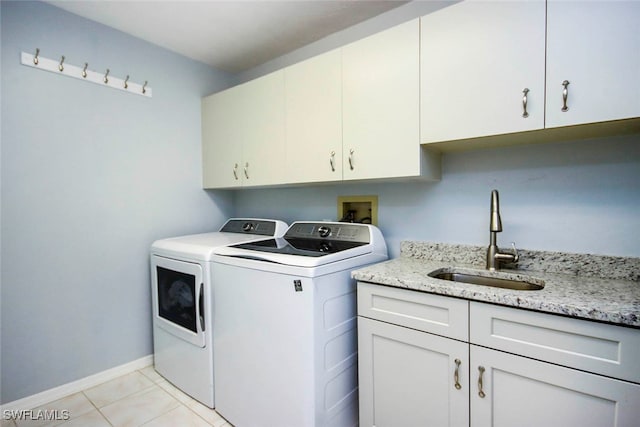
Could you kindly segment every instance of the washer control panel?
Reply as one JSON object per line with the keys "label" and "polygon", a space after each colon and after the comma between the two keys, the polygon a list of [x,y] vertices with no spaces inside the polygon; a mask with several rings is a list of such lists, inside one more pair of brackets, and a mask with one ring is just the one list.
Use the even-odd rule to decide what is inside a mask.
{"label": "washer control panel", "polygon": [[369,226],[362,224],[331,222],[295,222],[290,227],[283,238],[309,238],[326,239],[336,241],[343,241],[365,243],[369,243],[371,238]]}

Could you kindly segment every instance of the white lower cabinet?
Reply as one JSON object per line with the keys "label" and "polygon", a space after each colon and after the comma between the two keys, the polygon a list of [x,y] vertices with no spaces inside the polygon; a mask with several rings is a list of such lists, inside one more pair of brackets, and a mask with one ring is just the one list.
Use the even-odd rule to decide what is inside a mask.
{"label": "white lower cabinet", "polygon": [[471,426],[518,427],[560,426],[565,427],[603,427],[607,426],[626,427],[638,426],[640,419],[640,385],[561,366],[478,346],[470,345],[471,369]]}
{"label": "white lower cabinet", "polygon": [[[558,426],[567,427],[637,427],[640,419],[640,385],[638,379],[640,364],[637,352],[640,347],[640,330],[541,313],[365,283],[358,283],[358,318],[360,426],[395,427],[433,426],[518,427]],[[460,330],[459,324],[467,324],[466,332]]]}
{"label": "white lower cabinet", "polygon": [[[394,427],[405,426],[469,426],[468,349],[467,343],[375,320],[359,317],[358,322],[360,413],[360,426]],[[465,387],[456,388],[456,384],[465,384]]]}

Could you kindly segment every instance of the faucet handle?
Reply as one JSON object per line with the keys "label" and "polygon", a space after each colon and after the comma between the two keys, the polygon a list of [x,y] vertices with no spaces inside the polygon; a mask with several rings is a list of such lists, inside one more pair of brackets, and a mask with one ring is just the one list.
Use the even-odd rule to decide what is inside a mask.
{"label": "faucet handle", "polygon": [[519,254],[515,245],[515,242],[511,242],[511,244],[513,251],[513,260],[510,262],[514,263],[518,262],[519,258]]}

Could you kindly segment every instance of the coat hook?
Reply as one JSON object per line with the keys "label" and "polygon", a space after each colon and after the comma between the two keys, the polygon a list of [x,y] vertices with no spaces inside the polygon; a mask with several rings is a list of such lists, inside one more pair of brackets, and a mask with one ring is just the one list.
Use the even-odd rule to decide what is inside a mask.
{"label": "coat hook", "polygon": [[129,75],[127,75],[125,80],[124,83],[124,88],[127,89],[128,89],[128,85]]}
{"label": "coat hook", "polygon": [[58,67],[60,72],[64,71],[64,68],[63,63],[65,59],[65,58],[64,54],[61,58],[60,62]]}
{"label": "coat hook", "polygon": [[87,77],[87,70],[88,64],[89,63],[85,62],[84,67],[82,73],[82,77],[85,78]]}
{"label": "coat hook", "polygon": [[108,77],[110,70],[108,69],[107,68],[106,73],[104,76],[104,83],[107,84],[108,84]]}
{"label": "coat hook", "polygon": [[34,65],[38,65],[39,61],[39,55],[40,49],[38,48],[36,48],[36,52],[34,57],[33,60]]}
{"label": "coat hook", "polygon": [[146,94],[146,87],[148,83],[146,80],[145,82],[142,89],[142,93],[145,94]]}

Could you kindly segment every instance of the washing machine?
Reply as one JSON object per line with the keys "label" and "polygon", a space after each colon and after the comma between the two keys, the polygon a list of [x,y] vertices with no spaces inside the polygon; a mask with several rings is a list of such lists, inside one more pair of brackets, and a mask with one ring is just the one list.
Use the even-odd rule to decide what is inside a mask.
{"label": "washing machine", "polygon": [[153,318],[154,366],[157,372],[182,391],[211,408],[215,407],[213,336],[213,301],[215,297],[212,293],[211,260],[214,249],[228,245],[282,236],[288,227],[283,221],[264,219],[231,218],[216,232],[192,235],[157,240],[152,244],[150,254]]}
{"label": "washing machine", "polygon": [[284,237],[231,245],[215,249],[212,266],[214,277],[214,321],[216,393],[216,410],[236,427],[349,427],[358,425],[357,334],[356,282],[351,278],[351,271],[362,266],[387,260],[387,249],[381,231],[372,225],[331,222],[313,222],[299,221],[292,224]]}

